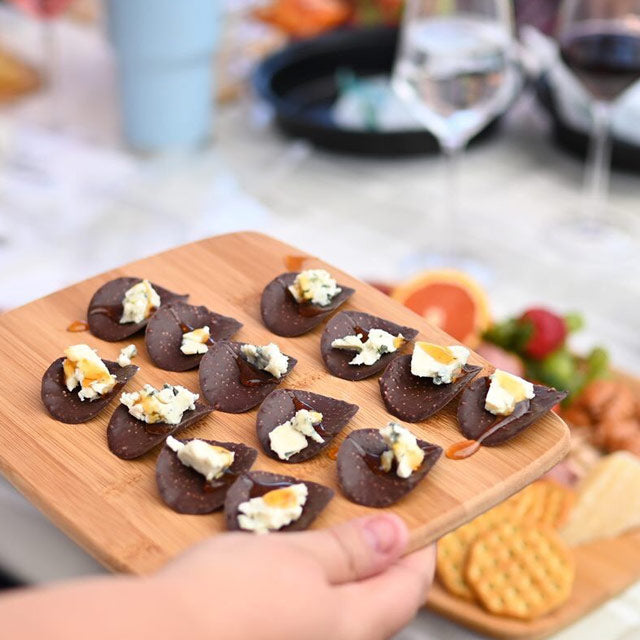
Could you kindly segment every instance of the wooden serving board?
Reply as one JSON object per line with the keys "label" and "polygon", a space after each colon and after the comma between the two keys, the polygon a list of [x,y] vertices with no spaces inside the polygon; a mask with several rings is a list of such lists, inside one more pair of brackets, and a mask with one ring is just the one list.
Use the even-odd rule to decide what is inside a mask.
{"label": "wooden serving board", "polygon": [[523,621],[492,615],[476,604],[451,595],[437,582],[428,596],[427,607],[440,614],[474,630],[496,638],[515,640],[537,640],[548,636],[571,624],[628,587],[640,578],[640,531],[636,530],[626,535],[585,545],[575,548],[576,574],[572,595],[567,603],[554,612],[537,620]]}
{"label": "wooden serving board", "polygon": [[[258,308],[262,289],[272,278],[286,270],[287,257],[300,254],[299,250],[257,233],[240,233],[212,238],[150,257],[85,281],[0,316],[0,470],[29,499],[72,538],[110,569],[138,573],[151,571],[194,542],[224,529],[223,515],[189,516],[176,514],[159,501],[154,472],[157,450],[136,461],[123,461],[110,453],[106,444],[106,426],[117,401],[86,425],[67,425],[54,421],[45,411],[40,399],[41,374],[71,344],[85,342],[98,349],[101,357],[114,360],[125,343],[106,343],[87,333],[70,333],[65,330],[72,320],[84,320],[88,303],[95,289],[112,278],[127,275],[147,278],[178,293],[189,292],[191,302],[237,318],[245,324],[235,339],[260,344],[275,340],[284,352],[298,358],[298,364],[285,384],[357,403],[361,409],[339,438],[353,429],[383,426],[390,419],[381,401],[376,378],[354,383],[329,376],[318,353],[322,325],[303,337],[287,339],[272,335],[262,324]],[[568,452],[569,430],[559,417],[549,414],[503,447],[485,448],[464,462],[441,459],[420,486],[393,508],[410,526],[412,550],[427,544],[499,502],[540,476]],[[452,340],[417,315],[366,284],[314,258],[307,259],[303,268],[327,267],[340,283],[355,287],[357,291],[345,308],[365,311],[420,330],[421,338],[448,345]],[[374,511],[348,502],[337,489],[335,461],[326,453],[299,465],[282,464],[260,453],[254,468],[287,473],[326,484],[336,490],[336,496],[314,524],[323,527]],[[259,449],[255,431],[256,409],[239,416],[215,412],[183,435],[243,442]],[[140,355],[134,362],[142,368],[127,389],[136,389],[146,382],[158,386],[167,381],[198,391],[198,372],[171,373],[154,368],[147,357],[142,335],[134,339]],[[461,438],[452,408],[411,429],[420,437],[445,447]],[[472,355],[470,362],[487,365],[479,356]]]}

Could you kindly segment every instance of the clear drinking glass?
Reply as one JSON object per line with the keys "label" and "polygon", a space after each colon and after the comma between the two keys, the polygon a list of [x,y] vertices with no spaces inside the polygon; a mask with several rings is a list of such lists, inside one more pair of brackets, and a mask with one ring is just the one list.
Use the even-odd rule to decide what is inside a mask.
{"label": "clear drinking glass", "polygon": [[461,232],[458,208],[458,166],[460,157],[470,139],[479,132],[506,107],[519,87],[520,76],[515,54],[511,0],[408,0],[405,8],[400,43],[392,78],[392,86],[421,124],[436,137],[446,158],[447,172],[445,203],[440,218],[437,256],[424,250],[411,261],[417,266],[437,262],[452,266],[467,266],[464,253],[454,247]]}
{"label": "clear drinking glass", "polygon": [[578,219],[569,225],[568,231],[573,234],[573,241],[587,249],[586,243],[596,246],[603,257],[620,252],[628,243],[628,237],[612,221],[607,205],[611,162],[611,120],[614,101],[640,78],[640,0],[565,0],[562,4],[557,34],[562,59],[581,82],[591,97],[592,128],[591,147],[585,177],[582,211]]}

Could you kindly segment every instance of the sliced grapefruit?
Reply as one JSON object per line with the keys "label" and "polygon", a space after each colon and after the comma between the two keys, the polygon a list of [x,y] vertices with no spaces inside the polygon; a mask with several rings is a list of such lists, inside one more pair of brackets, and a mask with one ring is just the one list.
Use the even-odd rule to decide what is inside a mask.
{"label": "sliced grapefruit", "polygon": [[392,297],[419,314],[461,342],[474,348],[479,342],[482,334],[490,325],[489,299],[486,293],[475,280],[463,272],[447,269],[422,272],[407,282],[396,287],[392,293]]}

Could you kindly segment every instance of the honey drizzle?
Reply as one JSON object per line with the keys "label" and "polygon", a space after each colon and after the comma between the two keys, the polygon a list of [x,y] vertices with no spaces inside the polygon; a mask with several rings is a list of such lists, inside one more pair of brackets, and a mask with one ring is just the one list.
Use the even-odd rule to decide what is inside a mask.
{"label": "honey drizzle", "polygon": [[511,422],[523,416],[529,410],[530,406],[529,400],[525,400],[517,403],[512,413],[507,416],[498,416],[493,420],[476,440],[465,440],[454,443],[447,449],[445,454],[447,458],[455,460],[461,460],[469,457],[478,451],[483,441]]}
{"label": "honey drizzle", "polygon": [[297,255],[286,255],[284,258],[284,262],[285,266],[288,271],[300,271],[305,261],[309,259],[309,256]]}
{"label": "honey drizzle", "polygon": [[66,331],[71,332],[80,332],[87,331],[89,328],[88,322],[76,320],[67,325]]}
{"label": "honey drizzle", "polygon": [[[295,411],[306,410],[312,412],[317,411],[311,406],[298,399],[293,393],[291,396],[294,406]],[[313,429],[323,438],[331,437],[331,434],[326,431],[323,426],[322,422],[313,425]]]}

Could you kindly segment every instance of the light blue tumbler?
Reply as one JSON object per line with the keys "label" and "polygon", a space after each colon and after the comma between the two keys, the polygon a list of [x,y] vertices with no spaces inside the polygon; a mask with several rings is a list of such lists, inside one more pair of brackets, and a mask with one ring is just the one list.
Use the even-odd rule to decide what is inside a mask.
{"label": "light blue tumbler", "polygon": [[213,122],[213,54],[216,42],[221,0],[107,0],[110,37],[115,47],[124,133],[128,143],[137,150],[149,152],[192,149],[207,142],[211,134]]}

